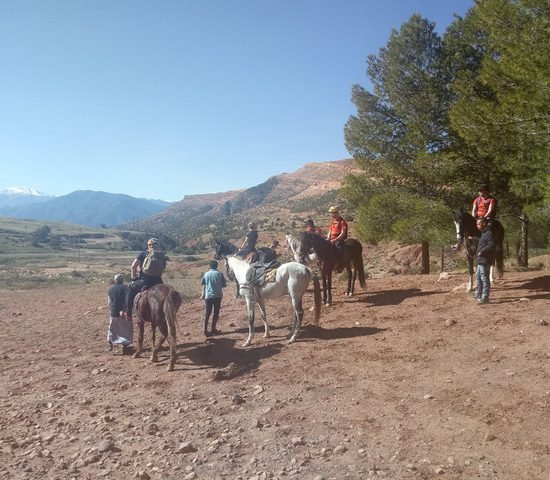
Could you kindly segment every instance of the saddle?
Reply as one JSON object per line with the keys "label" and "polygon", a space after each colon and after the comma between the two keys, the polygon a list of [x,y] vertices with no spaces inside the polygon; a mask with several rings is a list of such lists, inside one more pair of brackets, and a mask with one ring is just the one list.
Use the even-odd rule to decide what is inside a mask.
{"label": "saddle", "polygon": [[270,282],[274,282],[275,280],[277,268],[281,265],[279,261],[274,260],[269,263],[257,262],[252,263],[251,266],[252,267],[248,272],[246,281],[252,285],[261,287]]}

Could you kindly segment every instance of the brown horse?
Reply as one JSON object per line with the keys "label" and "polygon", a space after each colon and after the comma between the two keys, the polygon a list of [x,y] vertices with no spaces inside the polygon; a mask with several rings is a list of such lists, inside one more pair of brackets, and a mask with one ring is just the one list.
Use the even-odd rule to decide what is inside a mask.
{"label": "brown horse", "polygon": [[366,287],[365,275],[362,254],[362,246],[360,242],[354,239],[346,239],[341,250],[338,249],[327,240],[319,235],[303,232],[300,240],[291,242],[290,246],[297,262],[304,263],[312,251],[315,255],[319,263],[323,285],[323,303],[329,306],[332,302],[332,278],[333,270],[337,269],[337,265],[341,265],[338,271],[347,270],[348,286],[346,292],[346,296],[352,296],[354,292],[355,281],[358,279],[362,288]]}
{"label": "brown horse", "polygon": [[[157,284],[136,296],[133,310],[138,321],[139,333],[137,349],[133,358],[138,358],[142,352],[144,335],[144,322],[150,322],[152,329],[152,341],[153,345],[151,358],[151,362],[157,363],[158,359],[158,352],[167,337],[170,345],[170,359],[168,371],[173,371],[176,360],[176,314],[182,302],[180,294],[175,289],[168,285],[164,284]],[[162,336],[155,346],[155,331],[158,326]]]}

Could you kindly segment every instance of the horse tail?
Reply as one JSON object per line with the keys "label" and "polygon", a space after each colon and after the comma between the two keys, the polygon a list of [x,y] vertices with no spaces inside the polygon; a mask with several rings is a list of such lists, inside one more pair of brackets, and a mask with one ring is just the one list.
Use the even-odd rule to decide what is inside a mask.
{"label": "horse tail", "polygon": [[322,299],[321,296],[320,282],[318,277],[313,270],[310,270],[312,277],[314,285],[314,321],[315,325],[319,325],[321,314]]}

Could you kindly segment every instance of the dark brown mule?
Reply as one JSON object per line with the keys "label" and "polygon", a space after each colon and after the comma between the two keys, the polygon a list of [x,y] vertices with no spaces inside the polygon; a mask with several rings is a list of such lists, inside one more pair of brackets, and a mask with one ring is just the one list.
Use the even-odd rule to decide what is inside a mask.
{"label": "dark brown mule", "polygon": [[[138,358],[142,352],[144,335],[144,322],[150,322],[152,329],[152,341],[153,345],[151,358],[151,362],[157,363],[158,359],[158,352],[167,337],[170,345],[170,359],[168,371],[173,371],[176,360],[176,314],[182,302],[180,294],[175,289],[168,285],[164,284],[157,284],[136,296],[133,310],[138,323],[139,331],[138,343],[134,358]],[[158,326],[162,336],[155,346],[155,331]]]}
{"label": "dark brown mule", "polygon": [[323,303],[329,306],[332,302],[332,274],[339,263],[341,270],[345,269],[347,271],[348,285],[346,292],[346,296],[352,296],[354,292],[355,282],[358,278],[362,288],[366,287],[365,275],[362,254],[362,246],[360,242],[354,239],[346,239],[341,250],[338,249],[327,240],[321,236],[307,232],[303,232],[300,240],[298,250],[295,255],[302,264],[312,250],[314,252],[319,262],[323,285]]}

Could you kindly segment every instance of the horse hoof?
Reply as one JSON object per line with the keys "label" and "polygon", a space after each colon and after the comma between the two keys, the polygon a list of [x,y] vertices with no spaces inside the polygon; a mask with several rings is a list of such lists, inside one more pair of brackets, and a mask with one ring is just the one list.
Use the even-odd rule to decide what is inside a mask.
{"label": "horse hoof", "polygon": [[250,346],[250,342],[248,341],[244,343],[243,342],[242,347],[246,347]]}
{"label": "horse hoof", "polygon": [[174,366],[169,366],[168,368],[167,366],[167,371],[169,372],[174,371]]}
{"label": "horse hoof", "polygon": [[133,356],[134,359],[136,359],[140,357],[140,352],[135,352]]}
{"label": "horse hoof", "polygon": [[295,342],[296,340],[296,336],[295,338],[294,336],[290,338],[287,343],[290,344]]}

